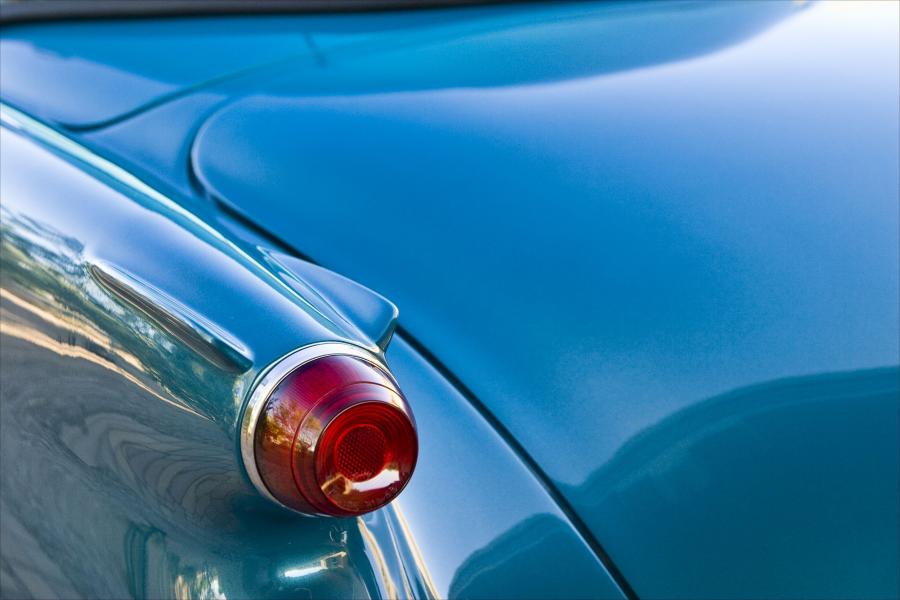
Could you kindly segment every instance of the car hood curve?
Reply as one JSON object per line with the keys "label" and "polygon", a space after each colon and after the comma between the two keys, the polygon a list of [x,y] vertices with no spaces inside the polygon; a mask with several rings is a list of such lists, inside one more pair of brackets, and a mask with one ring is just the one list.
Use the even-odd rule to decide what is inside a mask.
{"label": "car hood curve", "polygon": [[[897,595],[898,453],[898,151],[896,4],[817,4],[763,15],[770,3],[630,7],[614,3],[592,21],[618,31],[590,53],[574,54],[572,71],[562,51],[531,67],[508,38],[477,37],[478,47],[455,41],[355,54],[338,34],[324,40],[321,70],[289,75],[216,111],[202,128],[191,151],[195,175],[207,193],[315,261],[382,293],[400,306],[400,324],[462,382],[545,472],[641,597],[831,597]],[[692,30],[701,17],[731,33],[676,52],[661,42]],[[555,39],[596,40],[571,22]],[[626,45],[646,47],[662,44],[637,62]],[[446,61],[432,72],[433,57]]]}

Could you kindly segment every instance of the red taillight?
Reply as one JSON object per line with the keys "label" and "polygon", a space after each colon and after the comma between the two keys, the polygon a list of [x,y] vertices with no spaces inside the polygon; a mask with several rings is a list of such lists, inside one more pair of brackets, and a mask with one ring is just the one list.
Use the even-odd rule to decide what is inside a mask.
{"label": "red taillight", "polygon": [[245,414],[242,447],[245,465],[255,484],[282,504],[304,513],[343,516],[357,515],[377,509],[396,497],[411,477],[416,462],[418,447],[416,430],[410,409],[395,382],[383,366],[362,350],[338,344],[325,344],[300,350],[289,362],[282,362],[266,376],[255,391]]}

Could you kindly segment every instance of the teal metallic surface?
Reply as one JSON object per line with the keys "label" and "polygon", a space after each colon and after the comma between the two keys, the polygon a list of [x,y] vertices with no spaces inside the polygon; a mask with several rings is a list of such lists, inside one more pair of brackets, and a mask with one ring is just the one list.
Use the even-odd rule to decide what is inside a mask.
{"label": "teal metallic surface", "polygon": [[237,45],[221,35],[223,28],[221,20],[172,20],[156,23],[141,21],[121,22],[112,28],[92,22],[56,23],[15,27],[3,35],[3,51],[0,55],[0,68],[4,73],[4,98],[6,102],[26,106],[32,114],[73,127],[84,128],[97,127],[202,84],[222,80],[241,72],[289,58],[298,51],[295,35],[283,19],[265,17],[241,24],[245,44]]}
{"label": "teal metallic surface", "polygon": [[[29,78],[4,76],[4,99],[59,126],[109,123],[70,135],[172,195],[201,222],[192,236],[207,239],[212,228],[244,253],[215,240],[191,277],[224,260],[244,266],[221,274],[251,288],[229,309],[227,293],[199,294],[187,280],[163,272],[164,241],[139,238],[151,250],[140,259],[122,250],[128,272],[163,289],[240,340],[251,367],[211,382],[193,402],[188,366],[210,374],[209,361],[176,344],[185,361],[169,362],[163,350],[127,334],[106,335],[152,366],[142,383],[158,394],[164,383],[182,404],[217,421],[198,441],[172,433],[160,402],[147,422],[181,451],[186,469],[209,469],[215,492],[189,495],[232,533],[192,544],[171,531],[198,510],[174,505],[150,468],[135,477],[125,448],[112,463],[37,453],[45,465],[74,464],[109,477],[94,489],[143,489],[143,504],[109,500],[123,516],[91,549],[125,538],[130,523],[153,523],[136,545],[141,569],[125,567],[101,580],[116,592],[142,585],[211,585],[198,564],[209,564],[226,595],[309,591],[317,595],[523,597],[620,595],[595,553],[600,546],[639,598],[898,597],[900,338],[900,153],[898,7],[895,3],[646,3],[613,2],[499,7],[414,13],[130,23],[128,35],[171,27],[190,45],[190,26],[205,34],[198,50],[259,42],[255,28],[280,27],[257,67],[231,72],[143,64],[139,51],[108,57],[84,40],[123,24],[85,23],[11,29],[0,45],[44,54]],[[285,302],[281,271],[263,258],[293,251],[381,293],[400,308],[400,335],[387,354],[421,426],[420,469],[395,505],[338,529],[265,511],[239,476],[229,438],[238,400],[254,373],[300,339],[344,339],[375,346],[378,326],[364,336],[339,305],[294,302],[317,297],[311,284]],[[104,69],[102,81],[145,80],[159,86],[124,103],[109,93],[71,104],[53,98],[96,68],[65,81],[51,78],[59,50]],[[92,574],[44,561],[41,578],[85,596]],[[19,343],[13,359],[39,347],[5,333],[22,306],[4,295],[4,351]],[[36,547],[60,543],[39,523],[9,529]],[[74,378],[81,377],[65,337],[55,333],[48,365],[62,352]],[[4,241],[35,236],[4,212]],[[258,301],[279,311],[262,326],[247,316]],[[33,306],[31,294],[50,285],[32,280],[12,296]],[[63,514],[53,526],[73,538],[88,535]],[[57,328],[77,301],[66,309],[38,305]],[[27,513],[4,493],[4,511],[18,524]],[[285,573],[332,575],[309,588]],[[114,410],[127,432],[139,403]],[[258,529],[264,518],[286,524],[291,533]],[[4,412],[18,405],[7,399],[8,358],[4,357]],[[182,549],[153,554],[167,535]],[[53,442],[78,439],[77,421]],[[288,334],[275,326],[283,317],[295,328]],[[190,456],[210,456],[207,466],[193,464]],[[150,442],[137,456],[161,452]]]}
{"label": "teal metallic surface", "polygon": [[[891,597],[897,595],[898,521],[898,145],[896,5],[808,7],[745,42],[700,59],[584,77],[576,72],[571,80],[479,89],[411,89],[402,82],[389,94],[376,83],[368,94],[351,74],[375,73],[388,82],[418,56],[413,51],[327,61],[348,92],[321,94],[305,77],[291,76],[229,104],[205,120],[192,148],[196,173],[207,192],[323,264],[385,293],[403,309],[403,325],[463,381],[547,473],[641,597]],[[246,157],[267,152],[265,176]],[[369,232],[394,230],[373,245]]]}
{"label": "teal metallic surface", "polygon": [[[315,519],[288,513],[261,497],[242,474],[236,442],[240,408],[255,374],[286,351],[314,340],[348,341],[378,350],[366,337],[342,328],[323,297],[310,288],[294,258],[277,267],[278,254],[219,233],[157,192],[77,145],[5,108],[0,153],[2,202],[2,433],[2,519],[0,587],[4,597],[386,598],[468,596],[472,597],[543,598],[554,595],[622,598],[622,594],[591,549],[517,457],[459,393],[402,341],[395,342],[389,360],[402,387],[417,400],[416,415],[422,437],[417,474],[397,502],[382,510],[358,519]],[[138,303],[93,269],[98,266],[195,330],[213,332],[219,342],[229,342],[230,353],[202,351],[198,340]],[[348,296],[358,301],[363,289],[351,283]],[[528,581],[513,578],[523,568],[533,572]],[[333,277],[324,291],[336,290]]]}
{"label": "teal metallic surface", "polygon": [[[7,103],[26,106],[36,115],[79,130],[99,127],[198,89],[225,84],[261,71],[272,77],[300,69],[315,73],[328,62],[349,58],[359,61],[369,55],[417,50],[418,59],[404,61],[403,74],[382,81],[376,72],[356,72],[352,85],[367,88],[373,84],[391,87],[399,80],[415,88],[521,83],[526,78],[558,79],[576,72],[589,75],[601,65],[637,67],[657,62],[662,53],[670,60],[692,56],[751,32],[791,10],[788,5],[754,6],[751,2],[732,9],[711,8],[688,12],[689,28],[682,22],[666,23],[668,16],[685,12],[683,7],[637,10],[625,3],[610,8],[591,3],[561,3],[520,8],[488,7],[473,9],[374,13],[358,17],[312,16],[300,18],[261,16],[251,19],[156,19],[118,22],[115,26],[91,21],[18,26],[4,33],[0,66],[5,73],[4,96]],[[327,79],[314,82],[315,87],[331,88],[333,77],[326,69]],[[568,53],[562,64],[555,58],[561,49]],[[349,82],[337,80],[342,88]]]}

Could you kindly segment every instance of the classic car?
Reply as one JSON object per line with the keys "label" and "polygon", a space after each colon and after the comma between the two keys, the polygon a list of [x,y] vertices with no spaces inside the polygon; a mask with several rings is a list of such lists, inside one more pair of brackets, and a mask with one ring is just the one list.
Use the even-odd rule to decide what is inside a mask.
{"label": "classic car", "polygon": [[333,0],[213,0],[73,1],[29,0],[0,4],[0,215],[2,222],[0,350],[0,595],[4,598],[331,598],[888,599],[900,596],[900,52],[898,2],[438,2]]}

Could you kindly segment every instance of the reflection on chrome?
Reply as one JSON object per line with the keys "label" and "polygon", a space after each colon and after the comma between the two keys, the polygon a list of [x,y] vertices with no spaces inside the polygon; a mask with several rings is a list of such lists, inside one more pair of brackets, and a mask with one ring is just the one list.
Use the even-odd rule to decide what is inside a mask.
{"label": "reflection on chrome", "polygon": [[[398,591],[390,569],[385,558],[384,552],[381,547],[377,538],[367,526],[363,517],[357,517],[357,522],[361,536],[367,551],[368,557],[374,564],[377,568],[376,575],[380,576],[380,581],[385,593],[384,595],[389,598],[399,598]],[[412,592],[405,577],[399,576],[397,579],[403,583],[406,591],[406,598],[412,598]],[[371,513],[367,518],[373,518],[379,513]]]}
{"label": "reflection on chrome", "polygon": [[252,364],[247,347],[227,331],[181,303],[164,292],[115,266],[101,261],[96,261],[89,266],[89,271],[96,282],[108,293],[138,310],[156,325],[217,367],[226,370],[244,371]]}
{"label": "reflection on chrome", "polygon": [[336,487],[343,490],[341,493],[346,495],[355,492],[364,492],[384,488],[400,481],[400,472],[396,469],[384,469],[379,473],[370,479],[358,482],[355,482],[339,474],[323,483],[322,488],[329,491]]}
{"label": "reflection on chrome", "polygon": [[316,561],[312,563],[286,569],[283,573],[283,577],[291,579],[302,578],[330,569],[340,568],[346,566],[346,561],[347,553],[344,551],[339,551],[322,557]]}
{"label": "reflection on chrome", "polygon": [[416,542],[409,525],[401,511],[398,501],[395,501],[386,508],[392,512],[395,521],[399,526],[402,537],[413,559],[417,573],[428,597],[431,598],[440,598],[440,595],[428,569],[423,556]]}

